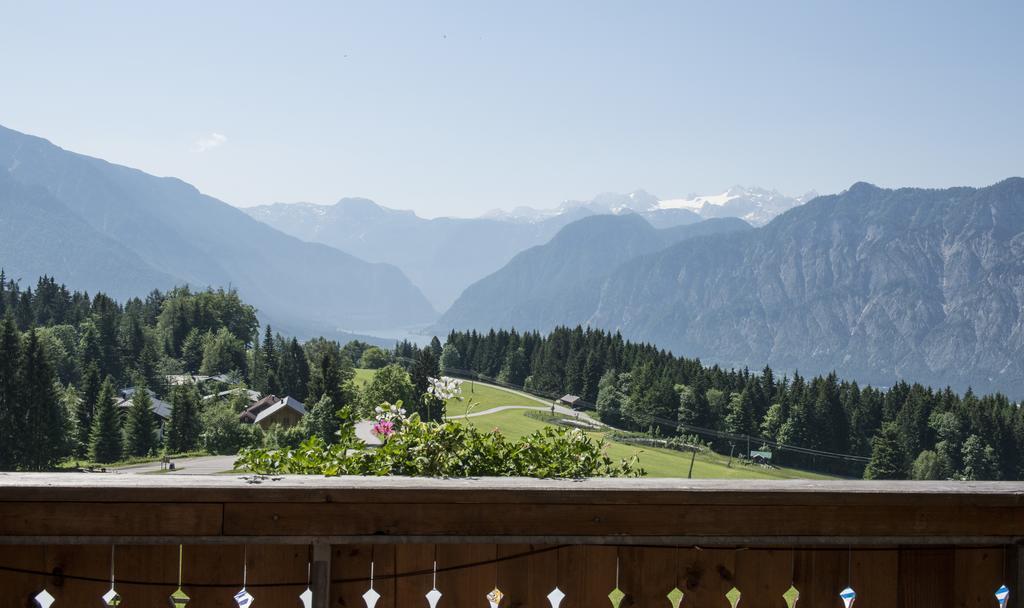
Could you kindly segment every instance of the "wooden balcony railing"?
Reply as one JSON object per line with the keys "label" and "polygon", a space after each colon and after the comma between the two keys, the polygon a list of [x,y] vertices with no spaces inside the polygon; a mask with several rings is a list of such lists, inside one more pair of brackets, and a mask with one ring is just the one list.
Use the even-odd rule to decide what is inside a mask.
{"label": "wooden balcony railing", "polygon": [[684,607],[726,608],[738,591],[740,608],[782,608],[791,586],[798,590],[800,608],[839,607],[839,591],[851,585],[857,594],[856,607],[997,607],[994,592],[1003,584],[1011,589],[1011,606],[1019,606],[1024,584],[1024,484],[936,482],[597,480],[331,478],[309,477],[263,478],[61,474],[0,474],[0,606],[32,606],[30,598],[45,587],[56,599],[54,608],[100,605],[99,597],[109,588],[111,545],[115,546],[117,587],[125,607],[164,606],[177,586],[180,544],[183,587],[195,608],[235,606],[232,597],[245,580],[258,608],[301,606],[297,597],[310,580],[318,606],[362,607],[372,564],[379,608],[422,606],[434,580],[443,595],[438,608],[486,607],[485,595],[497,585],[505,594],[502,607],[548,607],[547,594],[557,586],[566,596],[560,608],[609,607],[608,593],[617,585],[626,595],[622,607],[669,608],[668,593],[677,586],[684,594]]}

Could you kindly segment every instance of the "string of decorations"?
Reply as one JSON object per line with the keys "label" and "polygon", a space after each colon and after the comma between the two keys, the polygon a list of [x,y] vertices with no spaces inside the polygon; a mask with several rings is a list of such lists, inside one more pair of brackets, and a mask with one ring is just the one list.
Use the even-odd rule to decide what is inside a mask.
{"label": "string of decorations", "polygon": [[[566,595],[558,585],[560,550],[568,545],[553,546],[477,562],[439,569],[435,543],[432,570],[390,574],[386,576],[393,579],[432,574],[432,587],[424,596],[430,608],[437,608],[443,596],[437,585],[437,572],[456,571],[523,558],[551,551],[556,552],[556,585],[546,596],[551,608],[559,608]],[[247,545],[243,545],[242,588],[233,596],[239,608],[249,608],[254,605],[256,598],[248,589],[248,558]],[[116,546],[111,546],[109,590],[101,596],[102,606],[121,606],[122,599],[116,588]],[[177,589],[168,597],[172,608],[185,608],[190,599],[183,589],[184,546],[179,544]],[[847,546],[847,586],[837,594],[845,608],[853,608],[857,597],[852,585],[852,546]],[[366,608],[374,608],[382,596],[375,588],[375,553],[371,548],[369,588],[362,596]],[[615,585],[608,595],[612,608],[618,608],[627,595],[620,587],[620,550],[616,546]],[[305,608],[312,608],[312,554],[307,563],[306,589],[297,597]],[[51,608],[57,600],[44,586],[32,599],[38,608]],[[685,594],[678,586],[679,547],[676,547],[677,557],[676,585],[666,596],[673,607],[679,606]],[[494,589],[486,594],[485,598],[491,608],[499,608],[505,596],[498,586],[496,574]],[[1004,583],[993,594],[999,608],[1007,608],[1011,590]],[[14,572],[47,577],[51,573],[0,566],[0,571]],[[167,583],[147,581],[121,581],[122,585],[163,586]],[[255,588],[264,587],[302,586],[302,583],[264,583],[251,585]],[[726,596],[734,608],[738,605],[740,595],[735,586]],[[93,582],[106,582],[106,580],[89,577],[62,575],[66,579]],[[195,587],[228,587],[232,584],[190,584]],[[366,578],[331,580],[335,583],[360,581]],[[1004,576],[1006,557],[1004,548]],[[868,548],[864,550],[888,550]],[[793,569],[795,575],[795,551]],[[736,551],[748,549],[739,547]]]}

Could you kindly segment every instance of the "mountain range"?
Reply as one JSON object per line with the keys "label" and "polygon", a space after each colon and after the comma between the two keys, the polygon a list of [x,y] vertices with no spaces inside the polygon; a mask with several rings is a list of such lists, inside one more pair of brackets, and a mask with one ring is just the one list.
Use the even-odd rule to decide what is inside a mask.
{"label": "mountain range", "polygon": [[244,208],[252,217],[303,240],[322,243],[370,261],[393,264],[403,269],[438,310],[446,310],[468,286],[498,270],[520,252],[547,242],[564,226],[587,216],[637,214],[659,229],[696,223],[708,218],[738,217],[756,225],[762,224],[778,214],[803,202],[805,198],[790,198],[773,191],[736,186],[721,195],[662,200],[640,189],[627,194],[605,193],[585,201],[567,201],[552,209],[542,210],[521,206],[511,211],[492,211],[479,218],[421,218],[411,211],[390,209],[365,198],[344,198],[332,205],[304,203],[280,203]]}
{"label": "mountain range", "polygon": [[425,323],[437,317],[430,303],[397,267],[365,261],[321,244],[304,242],[253,219],[236,208],[199,192],[192,186],[177,179],[158,177],[62,149],[45,140],[0,127],[0,263],[8,277],[31,281],[43,274],[54,276],[76,289],[103,290],[118,298],[143,295],[152,289],[179,285],[232,287],[258,308],[261,318],[292,334],[307,335]]}
{"label": "mountain range", "polygon": [[[471,286],[444,317],[441,325],[483,329],[515,320],[523,330],[550,322],[589,325],[622,331],[626,336],[727,366],[760,366],[814,373],[838,370],[845,376],[885,386],[902,379],[961,389],[997,390],[1024,397],[1024,179],[1012,178],[989,187],[934,190],[908,188],[889,190],[859,182],[840,194],[820,197],[786,212],[761,228],[682,240],[659,250],[637,255],[567,290],[531,301],[533,324],[517,313],[518,299],[486,289],[487,283]],[[566,253],[563,247],[518,257],[513,276],[544,276]],[[576,243],[609,242],[598,226],[571,239]],[[457,311],[474,311],[474,315],[456,316]]]}

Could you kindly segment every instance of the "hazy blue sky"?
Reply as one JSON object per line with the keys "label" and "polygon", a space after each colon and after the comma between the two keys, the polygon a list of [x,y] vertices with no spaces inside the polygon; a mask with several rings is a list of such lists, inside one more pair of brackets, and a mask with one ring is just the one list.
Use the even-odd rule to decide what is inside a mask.
{"label": "hazy blue sky", "polygon": [[343,196],[366,196],[388,206],[414,209],[424,215],[475,215],[493,207],[552,206],[561,200],[642,188],[663,197],[716,192],[736,183],[773,187],[790,194],[837,191],[860,179],[883,185],[983,185],[1024,171],[1024,2],[640,2],[290,3],[225,2],[0,2],[0,124],[48,138],[63,147],[191,182],[204,191],[239,206],[282,201],[332,202]]}

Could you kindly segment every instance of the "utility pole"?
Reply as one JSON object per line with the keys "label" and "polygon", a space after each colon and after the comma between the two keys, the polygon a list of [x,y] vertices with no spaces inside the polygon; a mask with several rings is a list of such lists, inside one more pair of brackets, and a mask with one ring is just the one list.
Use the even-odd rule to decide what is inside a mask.
{"label": "utility pole", "polygon": [[692,474],[694,466],[695,456],[697,451],[695,448],[692,450],[691,461],[689,466],[688,479],[692,479]]}

